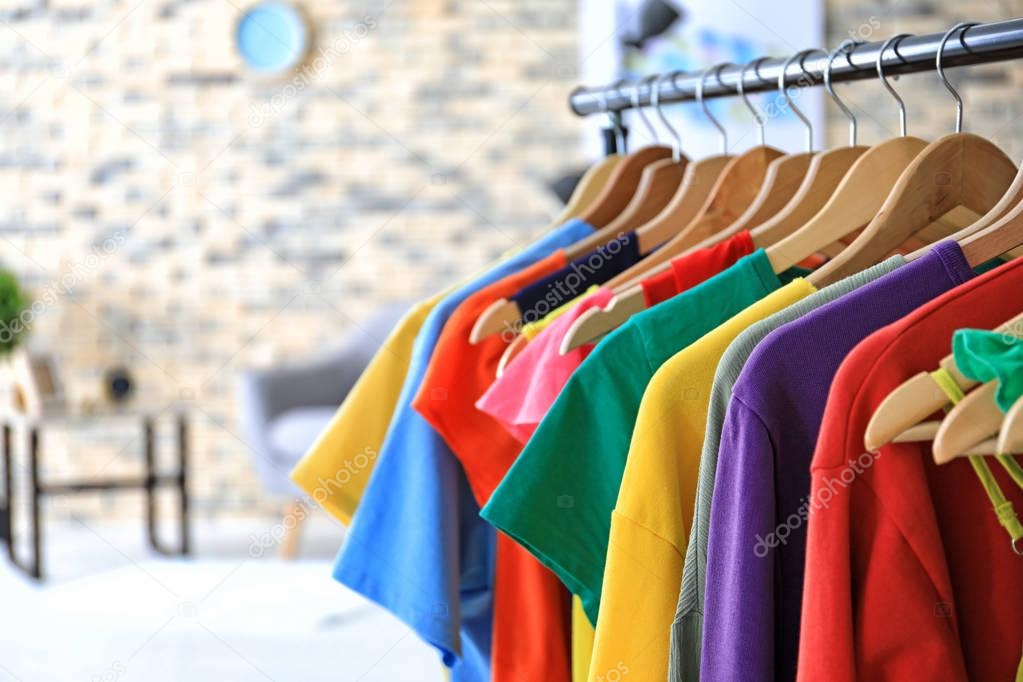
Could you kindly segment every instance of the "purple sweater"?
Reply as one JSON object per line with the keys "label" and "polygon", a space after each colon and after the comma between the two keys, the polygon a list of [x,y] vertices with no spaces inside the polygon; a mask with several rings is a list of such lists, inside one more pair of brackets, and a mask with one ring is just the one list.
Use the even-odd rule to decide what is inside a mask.
{"label": "purple sweater", "polygon": [[723,426],[711,511],[701,669],[701,682],[795,680],[808,513],[827,513],[826,508],[811,510],[806,500],[811,490],[810,467],[832,379],[844,358],[862,339],[974,276],[957,244],[944,241],[927,255],[771,333],[756,347],[736,383]]}

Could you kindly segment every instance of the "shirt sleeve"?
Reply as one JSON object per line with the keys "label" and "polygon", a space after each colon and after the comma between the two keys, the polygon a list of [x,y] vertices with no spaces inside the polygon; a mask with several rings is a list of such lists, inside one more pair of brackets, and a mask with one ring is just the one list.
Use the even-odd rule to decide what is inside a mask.
{"label": "shirt sleeve", "polygon": [[[376,457],[382,447],[393,415],[396,409],[411,361],[414,342],[426,316],[435,304],[436,299],[419,305],[399,322],[359,378],[324,431],[291,473],[291,478],[311,497],[345,525],[349,525],[370,477]],[[366,456],[366,466],[353,468],[350,459]]]}
{"label": "shirt sleeve", "polygon": [[402,407],[381,454],[359,510],[335,564],[334,577],[344,585],[388,609],[426,641],[438,649],[448,667],[457,663],[479,670],[489,670],[492,617],[492,569],[488,557],[493,556],[494,534],[473,510],[478,509],[462,471],[438,434],[406,402],[420,381],[419,374],[409,374]]}
{"label": "shirt sleeve", "polygon": [[769,432],[757,414],[734,395],[724,422],[711,507],[707,560],[700,680],[771,680],[774,673],[774,610],[775,558],[770,555],[779,542],[784,542],[785,530],[774,527],[773,449]]}
{"label": "shirt sleeve", "polygon": [[612,518],[610,542],[604,572],[605,584],[596,630],[593,656],[590,668],[590,679],[614,679],[609,672],[624,664],[637,679],[664,680],[667,676],[667,653],[669,642],[669,625],[672,621],[683,557],[675,546],[649,529],[616,511]]}
{"label": "shirt sleeve", "polygon": [[596,622],[612,516],[636,415],[650,372],[639,331],[628,325],[603,341],[569,380],[551,409],[482,512],[485,519],[528,549],[559,576],[572,593],[579,595],[590,622]]}

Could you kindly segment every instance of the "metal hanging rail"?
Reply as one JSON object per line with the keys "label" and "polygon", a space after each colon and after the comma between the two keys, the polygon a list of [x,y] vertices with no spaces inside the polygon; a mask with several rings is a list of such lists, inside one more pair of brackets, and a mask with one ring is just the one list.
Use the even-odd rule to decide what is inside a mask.
{"label": "metal hanging rail", "polygon": [[[975,25],[951,36],[944,49],[942,60],[944,66],[955,67],[1023,58],[1023,19],[1017,18],[1004,21]],[[590,88],[580,87],[571,93],[569,103],[573,112],[581,116],[610,111],[614,112],[651,105],[651,87],[646,83]],[[945,32],[906,37],[889,47],[885,52],[883,63],[885,74],[892,75],[934,71],[938,47]],[[834,58],[831,74],[832,82],[877,79],[876,60],[883,41],[861,43]],[[826,55],[823,50],[805,52],[803,58],[793,61],[785,73],[785,84],[822,84]],[[778,81],[787,57],[765,59],[747,71],[743,83],[747,93],[778,90]],[[679,73],[677,78],[665,79],[660,86],[660,104],[694,101],[701,73]],[[735,96],[744,65],[729,65],[708,78],[703,93],[705,98]]]}

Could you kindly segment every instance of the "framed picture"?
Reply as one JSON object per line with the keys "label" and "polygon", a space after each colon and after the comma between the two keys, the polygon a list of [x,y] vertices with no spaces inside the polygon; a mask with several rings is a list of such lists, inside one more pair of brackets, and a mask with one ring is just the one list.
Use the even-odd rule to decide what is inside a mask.
{"label": "framed picture", "polygon": [[[817,46],[824,50],[824,9],[821,0],[791,0],[782,4],[772,0],[742,0],[738,2],[711,2],[704,0],[583,0],[581,7],[581,56],[580,79],[582,84],[603,85],[624,78],[634,82],[648,75],[678,72],[700,73],[718,63],[746,64],[760,57],[785,57]],[[695,102],[665,105],[663,111],[680,134],[683,152],[692,158],[721,153],[722,139]],[[727,128],[729,153],[736,154],[759,144],[752,114],[739,97],[707,100],[713,114]],[[765,129],[766,143],[788,152],[806,151],[806,128],[790,110],[768,119]],[[790,89],[791,96],[814,126],[815,149],[823,146],[824,93],[821,88]],[[586,145],[595,157],[603,153],[599,129],[607,125],[606,116],[587,116]],[[633,112],[626,112],[626,124],[630,129],[630,148],[649,144],[647,128]],[[660,142],[668,145],[673,138],[656,116],[647,116],[657,129]],[[765,108],[778,97],[778,92],[750,95],[750,100]],[[806,61],[815,63],[826,56],[823,51],[818,55],[809,55]]]}

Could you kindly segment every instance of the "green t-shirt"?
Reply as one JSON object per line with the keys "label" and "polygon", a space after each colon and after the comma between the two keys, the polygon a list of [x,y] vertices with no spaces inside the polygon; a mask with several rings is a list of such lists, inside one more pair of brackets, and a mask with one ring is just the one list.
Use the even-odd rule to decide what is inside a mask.
{"label": "green t-shirt", "polygon": [[528,549],[580,597],[589,620],[596,623],[610,531],[611,513],[616,503],[639,407],[649,380],[666,360],[749,306],[786,283],[773,272],[764,250],[758,250],[709,280],[635,316],[603,340],[573,374],[537,430],[481,512],[483,518]]}

